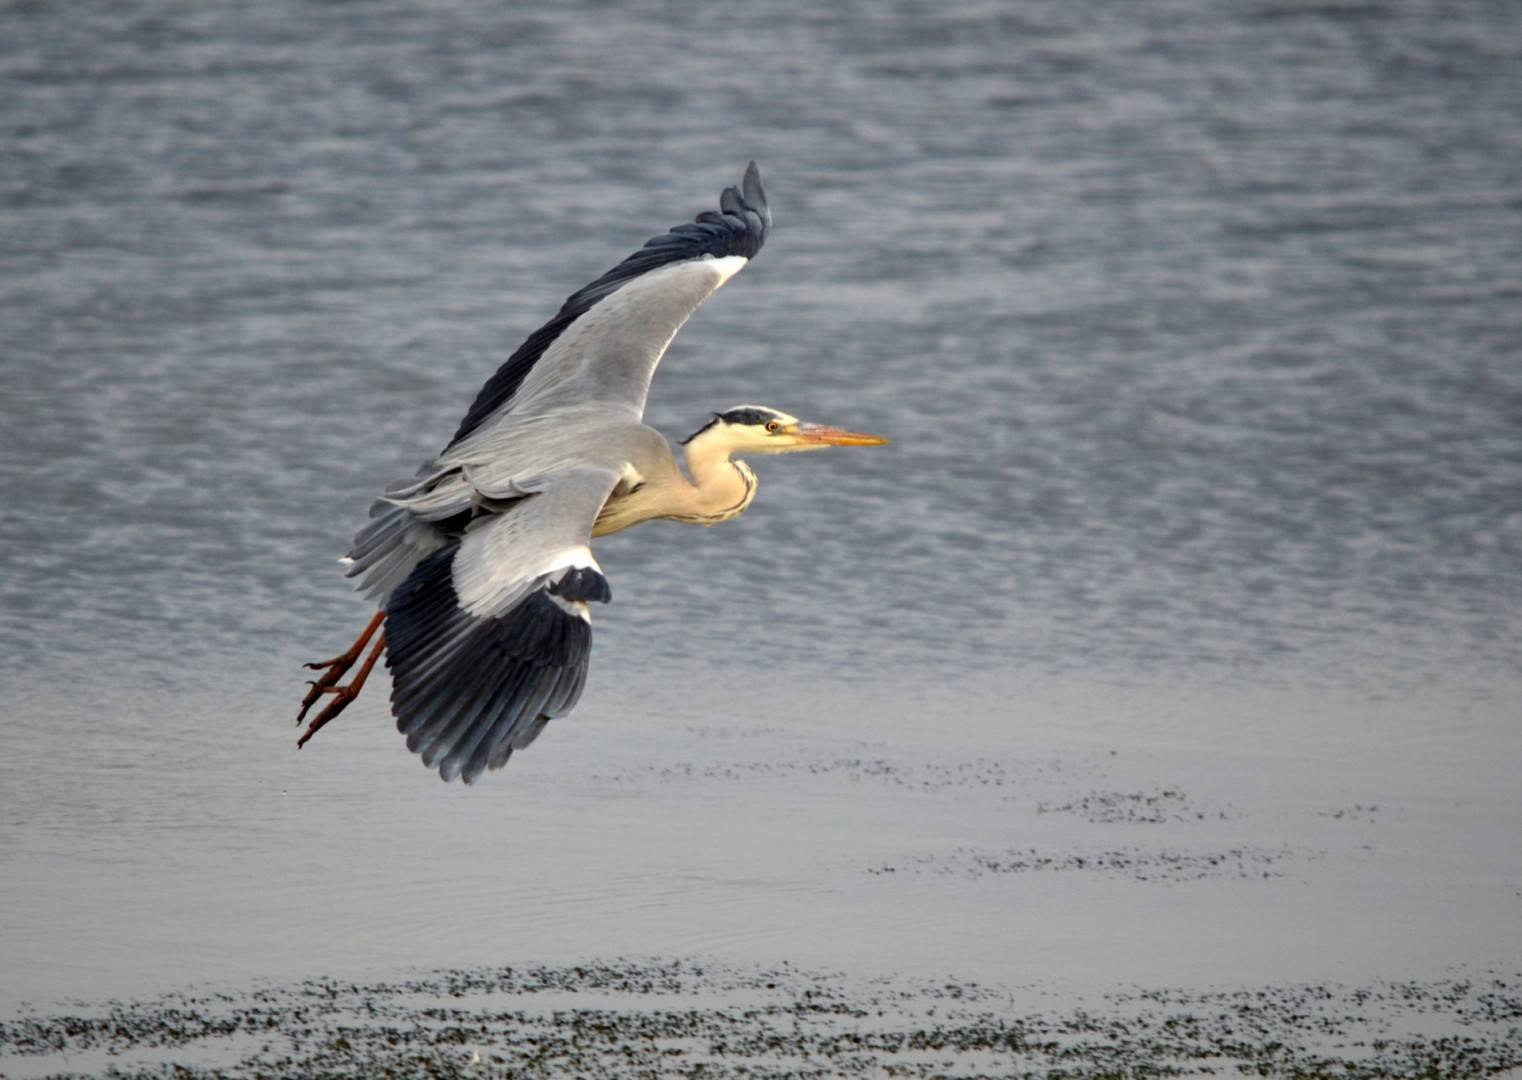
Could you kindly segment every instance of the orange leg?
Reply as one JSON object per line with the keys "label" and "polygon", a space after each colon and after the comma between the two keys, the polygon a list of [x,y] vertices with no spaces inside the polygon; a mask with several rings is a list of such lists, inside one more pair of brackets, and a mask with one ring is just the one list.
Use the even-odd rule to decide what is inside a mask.
{"label": "orange leg", "polygon": [[339,679],[349,670],[363,652],[370,639],[376,632],[385,618],[385,612],[377,612],[347,652],[329,660],[307,663],[306,667],[315,670],[327,669],[320,678],[310,683],[310,688],[303,701],[296,721],[298,725],[304,720],[308,711],[324,694],[334,692]]}
{"label": "orange leg", "polygon": [[310,662],[303,666],[315,670],[328,669],[318,680],[309,682],[311,688],[304,699],[296,721],[298,725],[302,722],[311,706],[349,670],[362,653],[365,647],[384,619],[385,612],[377,612],[347,652],[326,661]]}
{"label": "orange leg", "polygon": [[343,686],[331,685],[319,687],[314,684],[314,691],[319,694],[330,694],[335,696],[312,721],[297,743],[298,750],[319,730],[343,711],[351,701],[356,698],[385,648],[385,637],[383,633],[376,641],[364,663],[349,684]]}

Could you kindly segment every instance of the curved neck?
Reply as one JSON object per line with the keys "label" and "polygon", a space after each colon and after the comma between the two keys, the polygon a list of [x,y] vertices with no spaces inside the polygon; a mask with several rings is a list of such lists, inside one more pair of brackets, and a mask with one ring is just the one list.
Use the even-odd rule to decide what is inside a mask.
{"label": "curved neck", "polygon": [[685,457],[692,484],[683,495],[684,506],[670,516],[678,520],[699,524],[712,525],[739,516],[753,502],[758,484],[755,475],[745,462],[731,459],[732,448],[722,437],[701,433],[686,444]]}

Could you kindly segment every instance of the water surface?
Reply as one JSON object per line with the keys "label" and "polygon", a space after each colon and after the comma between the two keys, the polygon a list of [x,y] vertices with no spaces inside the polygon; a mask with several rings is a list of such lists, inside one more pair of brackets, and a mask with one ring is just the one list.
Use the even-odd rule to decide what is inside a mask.
{"label": "water surface", "polygon": [[[0,782],[0,1002],[157,991],[195,982],[642,953],[1081,986],[1429,977],[1522,954],[1517,642],[1522,618],[1522,17],[1510,3],[863,4],[806,10],[766,1],[686,11],[648,2],[518,11],[480,4],[13,4],[0,11],[0,378],[0,665],[8,738]],[[376,490],[440,447],[483,379],[560,301],[654,233],[707,207],[756,158],[777,218],[767,250],[684,330],[658,373],[647,418],[678,438],[740,401],[891,435],[891,448],[759,462],[762,493],[744,519],[711,531],[656,524],[599,545],[616,600],[598,614],[592,680],[578,712],[474,791],[442,785],[405,752],[375,691],[298,756],[292,724],[304,660],[334,654],[368,616],[333,564]]]}

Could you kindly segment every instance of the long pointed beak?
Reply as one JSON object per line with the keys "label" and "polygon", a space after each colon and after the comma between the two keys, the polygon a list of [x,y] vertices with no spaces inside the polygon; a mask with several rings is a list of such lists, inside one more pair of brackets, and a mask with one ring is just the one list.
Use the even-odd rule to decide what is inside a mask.
{"label": "long pointed beak", "polygon": [[867,446],[886,445],[890,440],[877,435],[850,431],[824,425],[809,423],[799,423],[795,436],[806,442],[826,446]]}

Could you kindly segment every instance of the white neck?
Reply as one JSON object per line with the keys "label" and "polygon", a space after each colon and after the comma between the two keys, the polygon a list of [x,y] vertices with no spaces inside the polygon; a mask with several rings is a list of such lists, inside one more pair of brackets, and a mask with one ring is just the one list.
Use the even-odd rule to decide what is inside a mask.
{"label": "white neck", "polygon": [[754,473],[745,462],[731,459],[734,446],[725,438],[723,426],[719,425],[695,436],[685,445],[685,459],[693,483],[681,500],[684,504],[670,517],[697,524],[712,525],[740,516],[754,499],[758,484]]}

